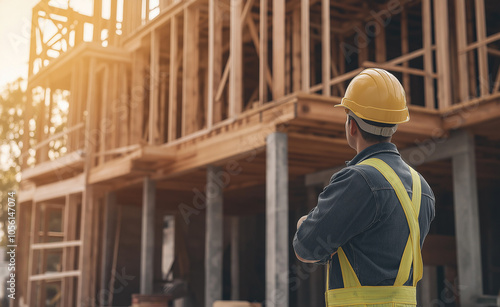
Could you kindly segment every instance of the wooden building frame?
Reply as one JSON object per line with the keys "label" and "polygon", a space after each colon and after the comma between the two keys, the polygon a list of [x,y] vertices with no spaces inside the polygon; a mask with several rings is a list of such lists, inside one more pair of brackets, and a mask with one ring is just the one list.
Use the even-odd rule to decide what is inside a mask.
{"label": "wooden building frame", "polygon": [[[27,265],[17,281],[20,297],[15,306],[42,306],[48,283],[57,283],[59,306],[109,306],[122,300],[130,303],[131,293],[157,294],[158,216],[167,212],[186,224],[179,229],[177,275],[203,287],[192,292],[185,306],[212,306],[213,301],[227,298],[223,290],[224,249],[227,245],[225,223],[231,220],[231,299],[246,299],[241,239],[265,247],[266,277],[262,281],[267,306],[297,306],[318,300],[308,286],[290,290],[296,261],[289,257],[289,217],[313,204],[316,191],[353,154],[344,138],[345,113],[331,107],[342,99],[348,82],[366,67],[379,67],[395,73],[406,89],[412,121],[401,126],[393,139],[406,159],[438,186],[440,196],[452,193],[454,235],[431,234],[423,261],[429,264],[420,299],[435,299],[437,266],[444,266],[447,281],[459,277],[461,306],[475,306],[478,298],[487,299],[500,279],[499,271],[484,277],[482,267],[496,267],[492,259],[483,264],[481,251],[493,256],[496,251],[481,240],[479,205],[492,211],[488,198],[478,197],[478,189],[488,189],[499,182],[500,140],[500,23],[493,17],[500,11],[491,0],[348,1],[310,0],[171,0],[111,1],[94,0],[92,17],[44,0],[33,8],[28,88],[30,103],[24,112],[27,120],[35,116],[30,105],[39,103],[34,161],[30,166],[30,148],[24,148],[20,203],[23,221],[30,221],[29,228],[18,233],[30,242],[20,245],[19,262]],[[119,261],[129,261],[118,252],[124,247],[125,221],[133,221],[136,254],[137,272],[122,291],[116,290]],[[58,89],[69,92],[69,107],[63,133],[51,133],[54,94]],[[244,215],[265,216],[265,242],[256,242],[241,230],[248,221]],[[197,273],[190,239],[197,227],[202,227],[204,273]],[[62,229],[54,234],[47,227],[47,207],[61,211]],[[56,272],[47,272],[47,252],[60,252],[61,269]],[[50,156],[55,142],[63,142],[68,152],[55,160]],[[53,22],[56,32],[45,34],[41,23]],[[311,285],[319,283],[321,273],[310,274]],[[205,197],[202,205],[194,201],[193,193]],[[187,223],[190,217],[204,223]],[[256,198],[264,205],[251,205]],[[51,235],[60,239],[50,243]]]}

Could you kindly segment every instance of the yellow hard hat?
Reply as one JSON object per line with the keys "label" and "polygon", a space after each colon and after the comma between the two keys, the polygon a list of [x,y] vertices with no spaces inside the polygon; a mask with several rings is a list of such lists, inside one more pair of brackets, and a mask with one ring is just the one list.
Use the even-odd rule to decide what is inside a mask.
{"label": "yellow hard hat", "polygon": [[385,70],[376,68],[370,68],[364,70],[355,77],[350,83],[340,104],[334,106],[337,107],[344,107],[362,119],[381,123],[392,124],[397,124],[409,121],[409,113],[406,104],[406,97],[405,92],[401,84],[395,76]]}

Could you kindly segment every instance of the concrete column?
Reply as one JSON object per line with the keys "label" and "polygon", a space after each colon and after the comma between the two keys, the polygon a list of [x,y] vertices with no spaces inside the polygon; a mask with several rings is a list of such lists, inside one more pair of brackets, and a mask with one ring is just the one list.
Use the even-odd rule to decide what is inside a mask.
{"label": "concrete column", "polygon": [[141,249],[140,294],[152,294],[153,290],[153,284],[154,268],[153,264],[154,260],[154,235],[155,213],[155,193],[156,191],[155,182],[148,177],[144,178],[143,191],[142,223],[141,245]]}
{"label": "concrete column", "polygon": [[457,254],[460,297],[461,306],[465,307],[470,306],[476,306],[474,297],[483,294],[480,235],[478,203],[475,160],[474,141],[473,135],[467,132],[463,131],[459,135],[462,140],[462,144],[466,145],[466,150],[452,156],[453,179],[454,201],[455,220],[457,247]]}
{"label": "concrete column", "polygon": [[269,134],[267,138],[266,179],[266,306],[271,307],[287,307],[289,302],[288,275],[288,255],[290,242],[288,236],[288,160],[287,149],[288,151],[287,136],[285,133],[276,132]]}
{"label": "concrete column", "polygon": [[208,166],[207,171],[206,200],[206,229],[205,252],[205,307],[213,307],[214,301],[222,299],[222,287],[223,235],[223,187],[218,179],[222,171],[220,167]]}

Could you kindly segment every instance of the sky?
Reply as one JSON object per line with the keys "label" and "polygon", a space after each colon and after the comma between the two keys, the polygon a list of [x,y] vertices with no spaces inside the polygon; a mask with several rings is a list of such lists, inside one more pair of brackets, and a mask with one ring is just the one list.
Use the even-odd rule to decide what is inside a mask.
{"label": "sky", "polygon": [[29,44],[31,17],[32,8],[40,0],[0,0],[0,89],[6,84],[15,80],[19,77],[27,78],[28,70],[29,48]]}

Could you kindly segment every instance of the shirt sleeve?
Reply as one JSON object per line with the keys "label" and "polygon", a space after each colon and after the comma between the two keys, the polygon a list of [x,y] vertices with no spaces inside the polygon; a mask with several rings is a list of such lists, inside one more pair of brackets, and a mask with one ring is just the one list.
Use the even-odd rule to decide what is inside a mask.
{"label": "shirt sleeve", "polygon": [[297,255],[306,260],[317,261],[321,263],[326,262],[333,253],[353,237],[361,233],[375,222],[377,211],[377,204],[373,192],[361,173],[352,167],[347,167],[332,176],[329,184],[319,196],[317,205],[308,215],[295,234],[293,242],[293,246]]}

